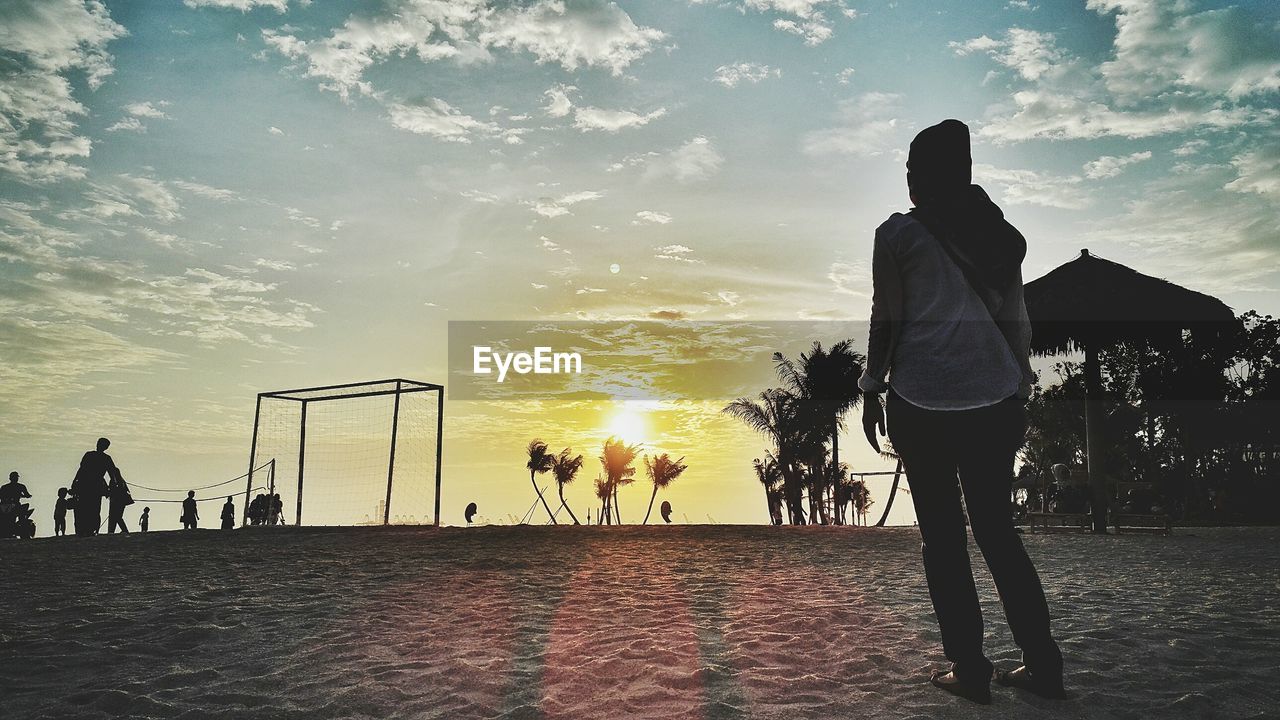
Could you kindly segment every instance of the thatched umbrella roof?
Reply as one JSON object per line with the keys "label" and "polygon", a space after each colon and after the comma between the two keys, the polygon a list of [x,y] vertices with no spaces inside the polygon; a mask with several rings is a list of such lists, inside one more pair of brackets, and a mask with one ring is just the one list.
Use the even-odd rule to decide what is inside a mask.
{"label": "thatched umbrella roof", "polygon": [[1049,354],[1092,347],[1097,348],[1122,340],[1149,340],[1156,343],[1177,342],[1183,330],[1191,330],[1193,334],[1220,333],[1232,326],[1235,320],[1233,310],[1218,299],[1136,271],[1123,265],[1092,255],[1086,248],[1078,258],[1025,285],[1025,301],[1033,326],[1032,348],[1036,353]]}
{"label": "thatched umbrella roof", "polygon": [[1118,341],[1146,340],[1158,345],[1176,345],[1181,339],[1183,330],[1190,330],[1195,338],[1221,336],[1237,324],[1232,310],[1218,299],[1139,272],[1082,250],[1080,257],[1025,285],[1025,302],[1032,324],[1032,349],[1041,355],[1074,350],[1084,351],[1086,448],[1094,532],[1105,532],[1108,506],[1108,472],[1102,447],[1106,444],[1099,351]]}

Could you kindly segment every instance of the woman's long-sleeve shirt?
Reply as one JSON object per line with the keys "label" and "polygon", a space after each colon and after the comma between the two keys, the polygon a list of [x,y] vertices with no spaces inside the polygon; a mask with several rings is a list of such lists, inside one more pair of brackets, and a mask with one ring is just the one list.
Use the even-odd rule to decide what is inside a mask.
{"label": "woman's long-sleeve shirt", "polygon": [[876,230],[873,253],[873,294],[867,366],[858,386],[866,392],[883,392],[889,385],[905,400],[920,407],[937,410],[959,410],[990,406],[1015,394],[1028,398],[1034,377],[1029,358],[1031,328],[1023,297],[1021,273],[1001,297],[989,298],[994,308],[989,310],[951,258],[923,224],[906,215],[895,213]]}

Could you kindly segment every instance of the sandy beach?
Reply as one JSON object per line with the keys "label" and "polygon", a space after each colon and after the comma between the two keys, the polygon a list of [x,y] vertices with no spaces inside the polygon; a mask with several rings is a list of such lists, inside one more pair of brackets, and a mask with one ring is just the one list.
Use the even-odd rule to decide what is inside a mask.
{"label": "sandy beach", "polygon": [[[1280,529],[1180,529],[1172,537],[1037,535],[1024,538],[1042,573],[1067,665],[1068,700],[1056,702],[1001,688],[987,709],[936,691],[927,682],[928,670],[943,663],[918,557],[918,534],[910,528],[665,527],[313,528],[255,529],[5,542],[0,547],[6,609],[0,622],[0,674],[5,718],[212,717],[269,718],[804,718],[830,717],[1263,718],[1280,708],[1280,609],[1276,606]],[[998,666],[1013,667],[1018,659],[986,570],[980,568],[989,655]]]}

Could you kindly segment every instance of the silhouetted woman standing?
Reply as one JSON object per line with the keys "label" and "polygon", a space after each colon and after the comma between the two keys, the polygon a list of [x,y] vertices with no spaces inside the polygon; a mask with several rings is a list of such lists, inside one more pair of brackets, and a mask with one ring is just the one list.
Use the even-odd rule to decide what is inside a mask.
{"label": "silhouetted woman standing", "polygon": [[995,582],[1015,641],[1023,651],[1023,667],[996,675],[996,680],[1050,697],[1062,697],[1062,656],[1050,633],[1050,616],[1040,580],[1013,526],[1010,503],[1014,456],[1022,444],[1026,427],[1024,405],[1034,379],[1029,360],[1030,324],[1024,303],[1021,264],[1026,252],[1025,240],[979,186],[971,184],[969,129],[958,120],[948,120],[922,131],[910,145],[906,176],[914,208],[908,215],[894,214],[876,230],[873,257],[873,296],[867,368],[859,384],[865,395],[863,424],[868,440],[878,451],[877,428],[883,431],[886,420],[878,394],[888,390],[887,432],[906,469],[921,535],[924,568],[950,671],[936,671],[931,680],[937,687],[981,703],[989,702],[993,666],[983,652],[983,622],[968,553],[964,511]]}
{"label": "silhouetted woman standing", "polygon": [[183,513],[180,519],[184,529],[196,529],[198,525],[198,511],[197,502],[194,497],[194,491],[189,491],[186,499],[182,502]]}
{"label": "silhouetted woman standing", "polygon": [[225,530],[230,529],[234,529],[235,508],[232,496],[228,496],[226,502],[222,508],[221,515],[221,529]]}
{"label": "silhouetted woman standing", "polygon": [[97,534],[101,521],[101,500],[109,495],[108,485],[104,478],[108,474],[114,477],[118,472],[113,460],[106,452],[111,442],[106,438],[98,438],[96,445],[96,449],[85,453],[70,489],[73,500],[75,534],[79,536],[89,536]]}

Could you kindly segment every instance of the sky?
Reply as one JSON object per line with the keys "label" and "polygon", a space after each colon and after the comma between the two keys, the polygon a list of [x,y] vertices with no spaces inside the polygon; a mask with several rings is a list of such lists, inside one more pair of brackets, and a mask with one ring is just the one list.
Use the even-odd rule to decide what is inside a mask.
{"label": "sky", "polygon": [[[462,0],[100,2],[96,0],[7,0],[0,9],[0,466],[19,471],[34,494],[42,533],[56,488],[70,483],[81,454],[102,434],[131,482],[172,490],[230,479],[246,468],[256,392],[390,377],[445,382],[450,321],[860,321],[869,311],[871,238],[878,223],[906,207],[905,150],[915,132],[950,116],[972,128],[975,177],[1030,240],[1023,275],[1029,280],[1075,257],[1081,248],[1221,298],[1238,311],[1280,312],[1280,3],[1155,0],[892,2],[849,0],[533,0],[513,4]],[[456,401],[445,409],[443,522],[459,523],[467,501],[494,523],[523,513],[533,499],[521,454],[533,436],[587,455],[587,470],[565,495],[580,511],[588,505],[601,440],[622,428],[649,451],[685,456],[690,468],[665,496],[690,521],[763,522],[767,514],[749,465],[765,441],[716,411],[731,397],[625,403],[604,393],[576,400]],[[856,469],[883,470],[886,465],[847,432],[841,450]],[[636,521],[649,493],[639,481],[621,499],[625,520]],[[765,351],[750,362],[762,389],[771,372]],[[892,521],[910,522],[909,503],[901,497]],[[167,511],[153,526],[177,525]]]}

